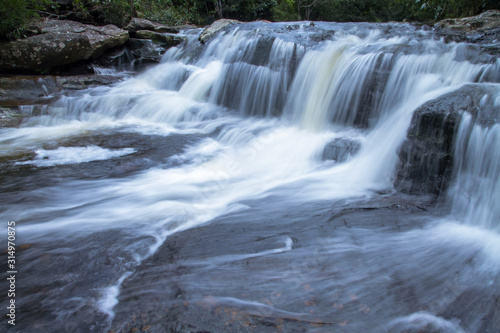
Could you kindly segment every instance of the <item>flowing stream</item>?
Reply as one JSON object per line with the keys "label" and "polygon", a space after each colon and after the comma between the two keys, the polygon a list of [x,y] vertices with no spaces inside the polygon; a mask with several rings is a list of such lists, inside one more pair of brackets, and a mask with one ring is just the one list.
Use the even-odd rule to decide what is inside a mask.
{"label": "flowing stream", "polygon": [[[0,214],[2,222],[15,221],[18,246],[18,322],[8,332],[130,332],[133,328],[161,332],[497,332],[500,326],[500,94],[498,57],[478,56],[476,48],[465,43],[444,43],[433,31],[404,24],[266,23],[239,24],[217,35],[204,46],[198,40],[199,30],[184,31],[186,42],[167,51],[161,63],[112,86],[95,88],[65,96],[16,128],[0,128],[0,160],[3,168],[0,189]],[[480,123],[465,111],[453,142],[453,173],[450,187],[438,196],[401,194],[393,187],[400,161],[398,155],[416,108],[471,83],[489,86],[495,93],[481,97],[477,112],[487,114],[490,120]]]}

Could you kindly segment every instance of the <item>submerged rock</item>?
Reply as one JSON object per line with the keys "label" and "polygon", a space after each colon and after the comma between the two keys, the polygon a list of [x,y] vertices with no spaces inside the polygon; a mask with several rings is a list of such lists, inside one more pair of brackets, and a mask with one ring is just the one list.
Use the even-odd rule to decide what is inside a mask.
{"label": "submerged rock", "polygon": [[413,194],[427,193],[438,194],[443,193],[449,185],[452,176],[453,166],[453,151],[456,134],[464,112],[470,113],[475,122],[485,126],[490,126],[495,119],[490,113],[494,111],[484,105],[484,96],[495,94],[494,87],[481,85],[467,85],[455,91],[428,102],[420,107],[414,112],[412,121],[407,134],[407,139],[403,144],[399,153],[400,162],[394,187],[403,192]]}
{"label": "submerged rock", "polygon": [[183,37],[173,34],[163,33],[159,33],[147,30],[140,30],[135,33],[134,37],[138,39],[149,39],[158,44],[162,44],[163,46],[168,47],[179,45],[184,39]]}
{"label": "submerged rock", "polygon": [[359,151],[360,147],[361,146],[359,142],[355,141],[348,140],[344,138],[338,138],[331,142],[326,145],[323,151],[322,158],[324,160],[333,160],[337,162],[343,162],[347,160],[351,156],[355,154]]}
{"label": "submerged rock", "polygon": [[0,106],[17,106],[22,105],[45,104],[50,103],[53,98],[52,94],[59,92],[65,89],[70,90],[77,90],[89,88],[101,85],[108,85],[123,79],[119,77],[110,75],[79,75],[77,76],[24,76],[0,77]]}
{"label": "submerged rock", "polygon": [[49,69],[74,63],[82,60],[95,59],[102,55],[105,51],[114,47],[125,44],[129,37],[128,32],[113,25],[99,27],[66,20],[47,20],[39,22],[36,26],[40,34],[26,38],[0,44],[0,71],[17,71],[21,70],[34,71],[42,69]]}
{"label": "submerged rock", "polygon": [[241,23],[241,22],[237,20],[227,19],[221,19],[216,21],[209,26],[205,28],[202,32],[199,37],[199,41],[203,44],[211,38],[217,33],[227,27],[236,24]]}

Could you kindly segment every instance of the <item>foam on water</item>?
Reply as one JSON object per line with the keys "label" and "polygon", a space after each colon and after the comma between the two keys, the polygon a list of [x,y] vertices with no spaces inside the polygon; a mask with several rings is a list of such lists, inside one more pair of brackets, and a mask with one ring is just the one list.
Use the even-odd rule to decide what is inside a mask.
{"label": "foam on water", "polygon": [[83,163],[93,161],[104,160],[131,154],[137,151],[132,148],[125,148],[116,150],[106,149],[96,146],[88,146],[86,147],[60,147],[54,150],[36,149],[35,151],[36,155],[34,159],[30,161],[18,162],[15,164],[32,164],[38,166],[50,166]]}
{"label": "foam on water", "polygon": [[425,311],[421,311],[401,318],[394,319],[390,324],[388,328],[389,332],[420,332],[424,331],[429,332],[452,333],[465,333],[457,321],[449,320],[434,315]]}

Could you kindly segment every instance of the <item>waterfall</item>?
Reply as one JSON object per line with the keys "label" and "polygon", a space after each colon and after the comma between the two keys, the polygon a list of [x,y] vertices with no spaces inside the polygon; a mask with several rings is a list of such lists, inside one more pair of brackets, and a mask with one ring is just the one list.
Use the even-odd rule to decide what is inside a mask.
{"label": "waterfall", "polygon": [[[329,332],[347,324],[346,331],[386,332],[390,321],[397,327],[432,327],[481,332],[483,315],[497,318],[482,309],[494,305],[499,291],[497,250],[500,213],[500,126],[498,122],[500,99],[498,71],[500,62],[490,57],[467,58],[467,43],[447,43],[431,30],[406,24],[271,23],[257,22],[234,25],[218,33],[203,45],[197,39],[202,29],[183,31],[185,42],[168,50],[160,63],[113,85],[60,94],[58,100],[27,119],[19,128],[0,128],[0,163],[6,169],[0,190],[1,216],[4,221],[16,220],[16,231],[28,245],[21,254],[26,285],[37,291],[20,293],[20,303],[37,310],[40,297],[51,320],[37,322],[37,330],[64,330],[61,323],[87,312],[96,315],[87,328],[102,332],[123,330],[119,325],[134,317],[148,330],[150,322],[128,313],[140,301],[162,309],[166,329],[178,330],[173,325],[194,320],[213,322],[218,315],[240,311],[256,322],[255,331],[260,331],[259,318],[280,323],[266,326],[263,333],[282,326],[284,331],[307,331],[321,322]],[[450,133],[452,183],[439,200],[434,197],[401,193],[394,184],[403,148],[411,136],[425,136],[447,119],[451,108],[458,117],[456,133]],[[481,96],[476,109],[462,95],[465,106],[460,111],[449,96],[465,87],[487,87],[489,93]],[[430,127],[421,131],[415,124],[415,115],[445,98]],[[422,160],[430,160],[428,150],[441,144],[432,136],[421,138]],[[224,331],[227,327],[196,324],[181,327],[188,330]],[[442,224],[442,211],[434,206],[445,202],[455,222]],[[462,305],[481,302],[481,315]],[[57,271],[57,283],[51,284],[53,271]],[[485,318],[486,325],[494,326],[494,319]],[[476,317],[466,324],[470,312]]]}
{"label": "waterfall", "polygon": [[[211,161],[193,166],[195,173],[210,170],[226,179],[219,191],[207,191],[225,205],[243,198],[262,195],[265,191],[306,181],[312,198],[344,197],[345,191],[359,194],[368,191],[391,188],[398,161],[398,150],[405,137],[414,110],[425,103],[468,83],[494,81],[493,72],[499,63],[472,63],[462,58],[463,44],[446,44],[432,37],[429,32],[406,25],[395,25],[383,30],[373,27],[362,29],[356,26],[323,23],[316,27],[305,24],[288,25],[283,22],[264,29],[255,22],[222,32],[203,46],[197,40],[198,32],[188,32],[184,43],[168,50],[160,64],[130,79],[109,87],[101,87],[62,97],[46,114],[32,120],[33,127],[25,127],[6,135],[9,143],[21,149],[28,141],[30,146],[50,134],[54,139],[63,138],[71,132],[92,131],[110,127],[132,127],[144,134],[153,130],[166,135],[194,133],[211,136],[211,141],[202,143],[213,150],[199,152]],[[322,160],[323,151],[328,146],[337,152],[336,143],[340,142],[348,153],[340,160]],[[460,160],[455,164],[464,166],[456,172],[462,178],[472,170],[468,163]],[[251,192],[239,190],[250,176],[253,183]],[[214,179],[209,177],[194,185],[198,190]],[[457,154],[478,149],[467,149],[465,143],[460,143]],[[199,156],[192,160],[179,156],[176,163],[197,161]],[[233,200],[226,197],[225,191],[233,193]],[[191,171],[181,170],[187,180]],[[229,171],[224,165],[238,165]],[[478,141],[475,129],[472,139]]]}
{"label": "waterfall", "polygon": [[[475,121],[470,114],[464,113],[457,135],[454,152],[454,172],[455,176],[454,185],[449,189],[448,197],[452,204],[452,212],[458,219],[463,221],[467,224],[493,230],[500,231],[500,206],[497,201],[500,196],[500,124],[496,123],[489,126],[483,126]],[[495,96],[484,95],[481,101],[479,112],[484,112],[489,108],[494,112],[493,119],[499,119],[500,113],[500,92]]]}

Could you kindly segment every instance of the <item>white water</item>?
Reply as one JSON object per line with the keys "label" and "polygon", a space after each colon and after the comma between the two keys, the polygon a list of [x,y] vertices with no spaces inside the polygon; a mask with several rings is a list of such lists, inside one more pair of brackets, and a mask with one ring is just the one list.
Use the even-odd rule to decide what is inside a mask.
{"label": "white water", "polygon": [[[294,43],[288,35],[272,39],[268,57],[259,58],[253,54],[259,46],[259,30],[235,29],[216,38],[202,49],[196,58],[189,55],[199,48],[194,35],[187,45],[169,49],[162,63],[133,78],[110,87],[95,88],[75,97],[63,97],[51,110],[49,115],[33,118],[20,129],[1,129],[0,150],[4,156],[16,151],[34,151],[37,155],[34,160],[20,162],[41,167],[114,158],[134,152],[131,148],[112,150],[96,147],[69,147],[47,150],[41,148],[43,142],[107,130],[118,132],[168,136],[172,134],[208,136],[188,146],[182,153],[169,157],[167,162],[181,163],[169,168],[160,165],[125,178],[90,180],[73,180],[29,192],[26,196],[40,198],[36,203],[17,203],[4,208],[3,218],[19,220],[18,232],[29,242],[79,238],[108,230],[120,230],[130,237],[150,236],[155,240],[139,250],[117,241],[106,243],[111,252],[125,248],[135,253],[137,259],[109,290],[105,290],[99,303],[110,318],[122,282],[134,266],[155,252],[169,235],[209,222],[222,215],[251,208],[246,201],[278,194],[296,202],[371,196],[377,191],[391,191],[394,174],[398,162],[397,151],[404,139],[414,110],[424,103],[473,81],[495,65],[477,64],[455,60],[457,45],[427,40],[413,52],[399,52],[399,46],[416,44],[409,35],[386,36],[376,29],[365,35],[345,31],[337,32],[330,41],[311,46],[309,41]],[[456,187],[452,192],[453,208],[459,220],[490,230],[499,218],[499,158],[492,152],[499,144],[499,124],[486,129],[474,126],[469,140],[460,135],[456,150],[459,154]],[[345,138],[361,143],[360,151],[343,163],[321,160],[322,149],[335,138]],[[424,314],[396,321],[435,320],[440,325],[454,327]],[[270,250],[262,255],[290,250],[288,238],[284,247]],[[465,119],[462,126],[467,127],[469,119]]]}
{"label": "white water", "polygon": [[35,150],[36,155],[33,160],[22,162],[17,162],[18,165],[27,164],[33,164],[37,166],[51,166],[65,164],[72,164],[89,162],[91,161],[104,160],[122,156],[134,153],[136,150],[131,148],[127,148],[115,150],[105,149],[95,146],[88,146],[86,147],[61,147],[52,150],[38,149]]}
{"label": "white water", "polygon": [[[496,123],[489,126],[482,126],[474,122],[469,114],[465,113],[462,118],[461,125],[458,132],[454,155],[455,159],[455,183],[449,191],[449,199],[452,203],[452,210],[457,219],[461,220],[468,224],[500,232],[500,207],[499,203],[500,193],[500,124]],[[495,96],[484,95],[481,101],[479,112],[489,107],[493,109],[493,115],[498,118],[500,114],[500,92]]]}

